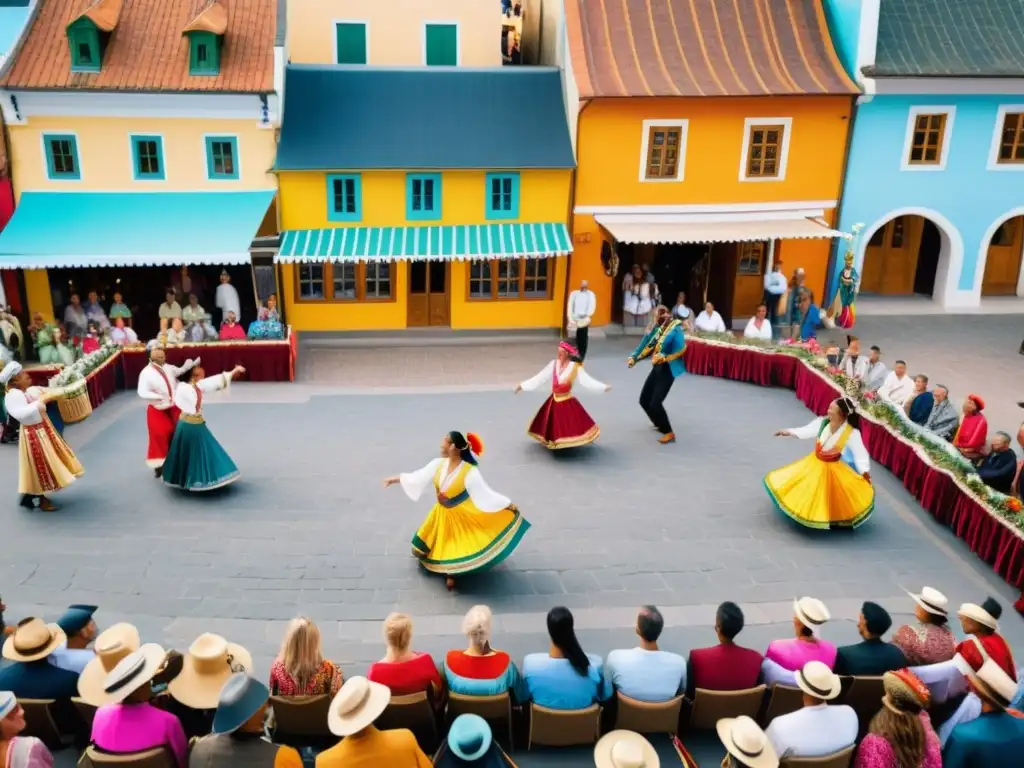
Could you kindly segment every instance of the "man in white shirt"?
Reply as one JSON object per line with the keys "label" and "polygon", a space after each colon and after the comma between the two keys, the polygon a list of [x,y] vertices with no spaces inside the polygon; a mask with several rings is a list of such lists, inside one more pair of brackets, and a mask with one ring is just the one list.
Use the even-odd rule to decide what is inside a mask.
{"label": "man in white shirt", "polygon": [[230,277],[226,270],[222,270],[220,277],[220,283],[217,288],[215,294],[215,306],[220,310],[220,314],[218,327],[227,319],[228,312],[234,312],[236,321],[240,320],[242,316],[240,306],[240,299],[237,291],[230,281]]}
{"label": "man in white shirt", "polygon": [[154,475],[158,478],[162,476],[162,470],[171,442],[180,412],[174,404],[175,385],[179,376],[200,363],[199,359],[186,361],[181,368],[166,363],[166,352],[155,340],[146,345],[151,362],[140,372],[137,390],[139,397],[150,402],[147,411],[148,446],[146,460],[147,466],[154,470]]}
{"label": "man in white shirt", "polygon": [[902,360],[896,360],[894,370],[887,375],[877,393],[880,398],[901,407],[914,391],[914,381],[906,374],[906,363]]}
{"label": "man in white shirt", "polygon": [[725,333],[726,329],[722,316],[714,309],[714,305],[710,301],[706,303],[705,308],[696,318],[694,324],[697,331]]}
{"label": "man in white shirt", "polygon": [[868,359],[861,355],[860,350],[860,343],[858,337],[852,335],[847,337],[848,345],[846,353],[840,363],[840,369],[849,378],[864,382],[869,363]]}
{"label": "man in white shirt", "polygon": [[768,307],[768,318],[772,328],[776,328],[778,324],[778,306],[781,299],[788,289],[788,281],[782,271],[783,264],[778,260],[774,265],[772,271],[766,274],[764,280],[764,286],[763,303]]}
{"label": "man in white shirt", "polygon": [[657,643],[664,626],[663,616],[655,606],[644,606],[638,614],[635,631],[640,639],[640,646],[630,649],[613,650],[609,653],[605,666],[605,673],[611,680],[616,690],[628,697],[640,701],[656,703],[668,701],[686,690],[686,660],[680,655],[659,650]]}
{"label": "man in white shirt", "polygon": [[588,346],[589,327],[596,309],[596,296],[588,287],[588,280],[581,280],[580,289],[571,292],[567,306],[567,333],[575,333],[575,346],[582,362],[585,358]]}
{"label": "man in white shirt", "polygon": [[841,691],[841,679],[820,661],[809,661],[796,675],[796,683],[803,693],[803,708],[795,712],[774,718],[765,731],[780,760],[789,757],[823,757],[851,746],[856,742],[859,726],[857,714],[849,705],[828,706],[827,702],[838,697]]}

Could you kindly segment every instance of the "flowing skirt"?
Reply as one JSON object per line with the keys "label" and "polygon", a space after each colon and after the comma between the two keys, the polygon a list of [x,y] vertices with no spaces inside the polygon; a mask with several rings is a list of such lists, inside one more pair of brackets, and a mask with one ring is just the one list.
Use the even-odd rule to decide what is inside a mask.
{"label": "flowing skirt", "polygon": [[494,513],[482,512],[475,507],[470,499],[457,506],[448,508],[439,503],[435,504],[412,540],[412,552],[428,571],[448,576],[473,573],[493,567],[508,557],[518,545],[530,526],[514,505]]}
{"label": "flowing skirt", "polygon": [[148,446],[146,460],[146,465],[154,470],[164,465],[180,414],[180,410],[174,405],[165,410],[160,410],[151,405],[147,409]]}
{"label": "flowing skirt", "polygon": [[47,402],[47,415],[58,434],[62,436],[65,428],[65,423],[57,402],[56,401]]}
{"label": "flowing skirt", "polygon": [[836,323],[840,328],[849,329],[855,325],[856,319],[855,306],[853,304],[843,306],[837,318]]}
{"label": "flowing skirt", "polygon": [[168,485],[188,491],[198,492],[211,490],[225,486],[237,480],[240,475],[237,467],[209,430],[201,416],[184,416],[179,420],[163,469],[163,481]]}
{"label": "flowing skirt", "polygon": [[811,528],[824,529],[835,527],[857,527],[866,521],[874,509],[874,487],[843,461],[825,462],[812,453],[803,459],[769,473],[764,480],[764,486],[775,504],[783,513],[800,524]]}
{"label": "flowing skirt", "polygon": [[49,419],[44,416],[43,421],[35,425],[21,425],[21,433],[19,443],[19,493],[37,496],[58,491],[66,487],[84,474],[84,469],[71,449],[54,428]]}
{"label": "flowing skirt", "polygon": [[552,394],[541,406],[528,428],[527,434],[549,449],[553,450],[583,446],[596,441],[600,434],[600,429],[577,399],[574,397],[558,402]]}

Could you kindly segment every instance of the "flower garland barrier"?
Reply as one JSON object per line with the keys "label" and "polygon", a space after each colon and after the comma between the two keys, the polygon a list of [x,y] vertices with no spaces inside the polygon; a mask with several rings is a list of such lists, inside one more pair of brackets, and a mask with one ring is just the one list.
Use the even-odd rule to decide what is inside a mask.
{"label": "flower garland barrier", "polygon": [[70,365],[62,368],[56,375],[50,378],[48,385],[53,388],[65,388],[70,394],[86,388],[86,377],[115,357],[119,350],[118,346],[107,340],[98,350],[83,356]]}

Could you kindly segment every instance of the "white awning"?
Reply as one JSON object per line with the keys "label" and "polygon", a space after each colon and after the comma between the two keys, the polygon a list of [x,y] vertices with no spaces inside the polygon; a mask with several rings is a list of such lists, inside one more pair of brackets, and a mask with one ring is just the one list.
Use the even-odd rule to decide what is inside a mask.
{"label": "white awning", "polygon": [[650,244],[685,243],[748,242],[782,239],[849,238],[844,233],[830,228],[821,218],[775,212],[759,215],[744,213],[700,214],[604,214],[595,216],[595,220],[609,232],[618,242]]}

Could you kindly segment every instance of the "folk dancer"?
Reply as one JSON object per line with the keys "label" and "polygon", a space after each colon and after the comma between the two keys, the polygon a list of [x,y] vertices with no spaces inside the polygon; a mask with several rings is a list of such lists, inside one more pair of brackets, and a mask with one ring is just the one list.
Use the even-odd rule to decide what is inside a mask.
{"label": "folk dancer", "polygon": [[786,515],[803,526],[820,529],[847,527],[855,528],[867,520],[874,508],[874,491],[870,481],[870,461],[859,430],[859,416],[851,398],[843,397],[831,403],[825,417],[814,420],[804,427],[777,431],[776,436],[796,437],[801,439],[816,438],[815,451],[803,459],[769,473],[764,480],[764,485],[774,503]]}
{"label": "folk dancer", "polygon": [[387,478],[383,487],[399,484],[411,501],[417,501],[428,486],[433,484],[437,501],[412,540],[412,551],[426,570],[444,575],[449,591],[455,587],[454,577],[476,572],[495,566],[512,553],[530,526],[510,499],[493,491],[486,483],[477,466],[484,449],[483,443],[476,434],[451,431],[443,438],[440,448],[441,456],[417,471]]}
{"label": "folk dancer", "polygon": [[680,321],[675,319],[664,305],[659,305],[656,310],[656,323],[647,333],[627,361],[629,368],[635,367],[636,362],[651,356],[652,369],[643,386],[639,400],[640,405],[650,419],[655,429],[661,433],[660,444],[674,443],[676,439],[663,404],[676,378],[685,373],[685,365],[682,359],[686,348],[685,336]]}
{"label": "folk dancer", "polygon": [[160,478],[180,413],[175,403],[175,384],[178,377],[200,363],[199,359],[189,360],[180,368],[166,363],[166,352],[155,339],[147,345],[150,363],[140,372],[137,391],[140,398],[151,401],[147,409],[147,426],[149,439],[146,460],[147,466],[153,469],[155,477]]}
{"label": "folk dancer", "polygon": [[238,365],[231,371],[207,378],[201,366],[197,365],[192,368],[189,383],[178,382],[175,391],[174,404],[180,413],[163,469],[163,481],[170,486],[193,492],[208,491],[225,486],[237,480],[240,474],[237,467],[207,427],[202,410],[205,393],[228,388],[232,379],[244,373],[245,369]]}
{"label": "folk dancer", "polygon": [[596,310],[596,296],[588,287],[588,280],[582,280],[579,289],[572,292],[569,297],[567,308],[567,333],[575,334],[575,344],[580,361],[584,361],[588,349],[589,335],[589,328],[592,321],[592,317]]}
{"label": "folk dancer", "polygon": [[0,373],[0,383],[7,387],[4,403],[7,412],[21,423],[19,446],[19,476],[18,491],[22,496],[20,504],[26,508],[37,508],[48,512],[58,509],[45,495],[65,488],[85,472],[72,450],[57,432],[46,415],[47,401],[54,393],[44,393],[41,397],[33,398],[27,393],[31,386],[31,378],[18,362],[9,362]]}
{"label": "folk dancer", "polygon": [[551,450],[583,446],[595,441],[600,436],[600,429],[577,399],[571,393],[576,382],[586,389],[596,392],[608,392],[610,388],[587,374],[582,364],[573,359],[577,356],[577,350],[567,342],[561,342],[558,348],[557,359],[551,362],[535,376],[517,385],[514,392],[533,391],[549,381],[552,388],[551,394],[537,412],[527,429],[527,434]]}

